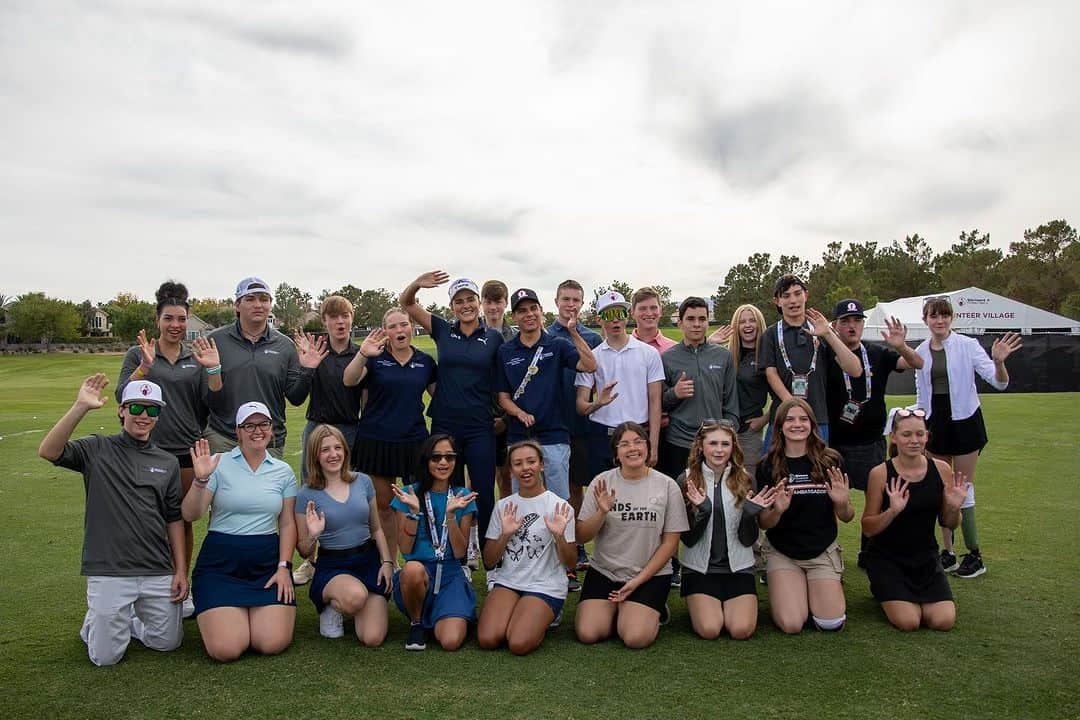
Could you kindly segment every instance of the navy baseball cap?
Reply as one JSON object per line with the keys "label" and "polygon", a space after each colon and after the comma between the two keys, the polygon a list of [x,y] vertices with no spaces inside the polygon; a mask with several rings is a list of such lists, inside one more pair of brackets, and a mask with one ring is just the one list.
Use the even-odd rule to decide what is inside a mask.
{"label": "navy baseball cap", "polygon": [[855,316],[865,318],[866,316],[861,302],[855,299],[844,299],[837,303],[833,315],[833,320],[837,320],[844,317]]}

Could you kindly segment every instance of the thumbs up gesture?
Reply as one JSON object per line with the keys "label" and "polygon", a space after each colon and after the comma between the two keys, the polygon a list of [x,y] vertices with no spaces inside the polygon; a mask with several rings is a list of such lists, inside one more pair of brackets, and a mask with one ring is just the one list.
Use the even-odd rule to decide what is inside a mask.
{"label": "thumbs up gesture", "polygon": [[693,396],[694,392],[694,381],[687,376],[685,372],[681,372],[679,377],[674,386],[674,392],[676,397],[680,399],[685,399]]}

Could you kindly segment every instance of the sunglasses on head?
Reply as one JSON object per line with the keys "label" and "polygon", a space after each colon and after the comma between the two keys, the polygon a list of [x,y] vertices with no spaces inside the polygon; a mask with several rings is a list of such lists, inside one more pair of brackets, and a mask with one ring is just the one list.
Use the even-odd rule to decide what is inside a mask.
{"label": "sunglasses on head", "polygon": [[433,453],[430,457],[430,461],[439,462],[444,460],[448,462],[455,462],[456,460],[457,454],[453,452],[448,453]]}
{"label": "sunglasses on head", "polygon": [[924,419],[926,418],[926,411],[920,408],[911,409],[905,408],[897,408],[894,415],[898,418],[916,417]]}
{"label": "sunglasses on head", "polygon": [[620,320],[626,319],[628,314],[625,308],[619,306],[606,308],[599,312],[599,316],[602,320],[610,322]]}
{"label": "sunglasses on head", "polygon": [[136,403],[129,403],[127,406],[129,413],[134,416],[142,415],[145,412],[148,417],[155,418],[159,416],[161,409],[159,405]]}
{"label": "sunglasses on head", "polygon": [[923,305],[924,309],[927,305],[939,301],[943,301],[951,304],[949,296],[945,295],[938,296],[929,296],[923,299]]}
{"label": "sunglasses on head", "polygon": [[737,429],[733,422],[727,419],[717,420],[713,418],[705,418],[699,427],[698,433],[703,433],[718,428],[722,428],[734,431]]}

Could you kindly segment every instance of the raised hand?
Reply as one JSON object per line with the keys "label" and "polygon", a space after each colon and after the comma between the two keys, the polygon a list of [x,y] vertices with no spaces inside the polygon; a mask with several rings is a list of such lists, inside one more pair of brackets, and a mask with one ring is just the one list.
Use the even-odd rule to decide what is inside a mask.
{"label": "raised hand", "polygon": [[396,499],[406,506],[412,514],[418,514],[420,506],[418,498],[411,485],[404,489],[392,483],[391,488]]}
{"label": "raised hand", "polygon": [[959,511],[966,499],[971,484],[964,473],[960,472],[954,472],[951,484],[948,482],[944,482],[944,504],[947,510],[952,511]]}
{"label": "raised hand", "polygon": [[577,312],[575,312],[567,319],[565,326],[568,331],[572,333],[579,333],[577,326]]}
{"label": "raised hand", "polygon": [[312,540],[317,540],[325,530],[325,514],[317,511],[314,501],[309,500],[306,507],[305,518],[308,535]]}
{"label": "raised hand", "polygon": [[201,480],[206,480],[216,469],[220,460],[220,454],[211,454],[208,440],[203,438],[196,441],[195,445],[190,451],[195,477]]}
{"label": "raised hand", "polygon": [[382,353],[389,338],[386,332],[383,328],[376,328],[369,333],[363,340],[358,351],[366,357],[371,358],[378,357]]}
{"label": "raised hand", "polygon": [[685,486],[686,496],[689,501],[695,508],[699,508],[704,502],[706,497],[702,490],[698,488],[697,484],[689,480],[688,478]]}
{"label": "raised hand", "polygon": [[205,368],[213,368],[220,365],[220,357],[215,339],[208,339],[204,337],[197,337],[192,342],[192,350],[198,363]]}
{"label": "raised hand", "polygon": [[686,399],[694,396],[694,380],[686,375],[684,370],[680,375],[673,388],[675,396],[680,399]]}
{"label": "raised hand", "polygon": [[806,316],[810,323],[811,327],[803,329],[806,333],[820,337],[827,335],[831,331],[831,327],[826,317],[818,310],[811,308],[806,308]]}
{"label": "raised hand", "polygon": [[723,345],[727,345],[734,333],[734,328],[730,325],[720,325],[708,338],[708,342]]}
{"label": "raised hand", "polygon": [[895,349],[898,349],[906,345],[907,330],[906,326],[895,317],[891,316],[885,319],[886,330],[880,332],[882,337],[889,346]]}
{"label": "raised hand", "polygon": [[103,373],[99,373],[90,376],[83,382],[77,394],[76,405],[86,410],[94,410],[99,409],[104,406],[106,399],[101,394],[108,383],[107,377]]}
{"label": "raised hand", "polygon": [[746,499],[765,509],[772,507],[777,496],[778,492],[776,487],[769,486],[764,490],[755,494],[752,490],[748,493]]}
{"label": "raised hand", "polygon": [[502,534],[505,537],[510,537],[520,529],[524,521],[524,517],[518,517],[517,512],[517,506],[512,502],[507,502],[500,513],[500,519]]}
{"label": "raised hand", "polygon": [[428,289],[436,287],[449,281],[449,276],[445,271],[439,270],[434,270],[422,274],[415,279],[414,283],[419,287]]}
{"label": "raised hand", "polygon": [[606,481],[600,477],[592,485],[595,499],[598,507],[601,512],[607,513],[613,508],[615,500],[616,494],[614,487],[608,490]]}
{"label": "raised hand", "polygon": [[828,497],[835,503],[846,503],[849,499],[849,482],[848,477],[838,466],[833,466],[827,469],[828,483]]}
{"label": "raised hand", "polygon": [[140,365],[143,368],[144,374],[148,371],[155,361],[157,344],[156,339],[148,339],[145,329],[138,331],[136,340],[141,352]]}
{"label": "raised hand", "polygon": [[468,492],[461,495],[453,495],[448,499],[446,509],[446,514],[449,515],[463,509],[479,495],[475,492]]}
{"label": "raised hand", "polygon": [[546,526],[553,537],[563,537],[565,540],[565,530],[573,518],[573,512],[570,506],[566,503],[558,503],[553,512],[550,516],[545,516],[544,521]]}
{"label": "raised hand", "polygon": [[901,512],[905,509],[909,499],[909,486],[906,480],[899,476],[892,479],[886,484],[885,493],[889,499],[889,505],[897,514]]}
{"label": "raised hand", "polygon": [[997,363],[1004,363],[1007,358],[1014,352],[1022,347],[1021,337],[1016,332],[1007,332],[1000,338],[994,340],[991,350],[991,357]]}
{"label": "raised hand", "polygon": [[602,407],[607,405],[619,397],[619,392],[613,392],[614,387],[618,384],[618,379],[605,385],[597,395],[596,399],[597,407]]}
{"label": "raised hand", "polygon": [[297,331],[294,335],[294,339],[301,366],[310,369],[315,369],[330,352],[326,347],[326,337],[321,335],[316,337]]}
{"label": "raised hand", "polygon": [[781,514],[787,510],[790,506],[793,491],[786,481],[781,481],[775,488],[775,492],[773,502],[773,509]]}

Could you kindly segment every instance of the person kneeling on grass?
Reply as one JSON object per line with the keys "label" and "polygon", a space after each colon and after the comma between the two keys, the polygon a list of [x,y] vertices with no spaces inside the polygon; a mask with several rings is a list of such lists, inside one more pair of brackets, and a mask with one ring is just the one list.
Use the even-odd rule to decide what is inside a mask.
{"label": "person kneeling on grass", "polygon": [[484,562],[489,569],[499,564],[497,579],[482,608],[478,628],[479,645],[485,649],[496,649],[505,642],[513,654],[522,655],[530,653],[540,645],[549,626],[557,626],[568,590],[564,568],[573,564],[576,559],[573,510],[558,495],[546,489],[543,479],[544,464],[542,446],[535,441],[525,440],[511,445],[508,451],[510,469],[519,491],[498,502],[486,533],[488,541],[484,549]]}
{"label": "person kneeling on grass", "polygon": [[970,484],[961,472],[953,473],[947,462],[926,456],[928,436],[925,410],[900,408],[893,411],[889,425],[890,459],[871,470],[862,522],[863,533],[870,537],[865,557],[871,592],[880,603],[890,623],[901,630],[912,631],[922,626],[943,631],[951,630],[956,620],[956,608],[946,575],[939,561],[935,530],[935,522],[953,530],[960,524],[961,510]]}
{"label": "person kneeling on grass", "polygon": [[609,637],[614,629],[627,647],[637,649],[648,647],[655,641],[661,623],[667,621],[668,611],[666,600],[671,584],[671,558],[678,545],[680,534],[688,529],[685,508],[676,482],[650,467],[650,435],[641,425],[628,421],[614,428],[610,448],[618,467],[598,475],[589,486],[575,530],[577,538],[583,543],[595,539],[591,565],[582,588],[575,620],[575,630],[580,642],[594,644]]}
{"label": "person kneeling on grass", "polygon": [[411,624],[405,646],[407,650],[425,650],[427,631],[433,630],[435,639],[444,650],[458,650],[465,639],[469,623],[475,619],[476,595],[459,566],[468,550],[470,528],[477,512],[475,500],[477,493],[451,485],[458,457],[452,437],[437,432],[422,443],[416,475],[417,482],[404,488],[392,487],[395,497],[390,506],[398,513],[399,546],[406,562],[395,578],[393,593],[395,603]]}
{"label": "person kneeling on grass", "polygon": [[107,437],[95,435],[71,441],[70,435],[89,411],[104,407],[102,392],[109,381],[100,373],[85,379],[74,404],[41,441],[38,454],[55,465],[82,473],[87,496],[81,573],[87,577],[87,610],[80,635],[95,666],[114,665],[122,659],[132,635],[151,650],[174,651],[182,642],[181,604],[188,594],[183,522],[180,511],[181,495],[180,467],[175,456],[154,446],[149,437],[165,404],[158,384],[140,380],[126,384],[118,412],[123,432]]}
{"label": "person kneeling on grass", "polygon": [[840,631],[846,620],[846,603],[842,583],[843,564],[837,538],[837,521],[850,522],[855,514],[849,498],[848,479],[840,468],[841,458],[837,452],[826,447],[809,404],[801,398],[791,398],[781,403],[775,414],[771,446],[756,470],[759,492],[774,487],[776,493],[772,506],[759,514],[758,521],[766,536],[763,546],[772,616],[776,626],[786,634],[800,633],[810,616],[821,631]]}
{"label": "person kneeling on grass", "polygon": [[752,548],[758,536],[757,516],[762,510],[771,508],[776,490],[770,487],[756,496],[751,488],[751,480],[742,463],[742,454],[737,439],[738,426],[727,420],[718,421],[706,419],[696,433],[689,452],[688,467],[676,481],[684,492],[690,529],[682,534],[683,581],[681,587],[695,632],[705,639],[716,639],[725,628],[735,640],[748,639],[753,633],[757,623],[758,604],[753,573],[755,560]]}
{"label": "person kneeling on grass", "polygon": [[306,450],[307,483],[299,490],[297,507],[304,507],[304,513],[296,512],[298,532],[297,550],[302,557],[310,557],[318,546],[319,558],[308,594],[320,616],[320,634],[329,638],[340,638],[344,633],[342,614],[352,615],[356,637],[366,646],[377,647],[385,640],[388,625],[387,596],[391,590],[395,564],[391,558],[379,519],[375,488],[369,475],[350,471],[350,451],[344,434],[332,425],[320,424],[310,434]]}
{"label": "person kneeling on grass", "polygon": [[240,445],[227,453],[211,455],[209,442],[202,438],[191,451],[195,473],[193,484],[182,504],[184,519],[193,523],[213,505],[211,519],[192,576],[196,616],[205,649],[212,659],[226,663],[237,659],[249,648],[263,655],[280,654],[292,643],[296,612],[291,560],[296,543],[295,500],[297,492],[295,476],[289,464],[270,455],[267,449],[275,436],[269,408],[259,402],[246,402],[236,410],[236,431]]}

